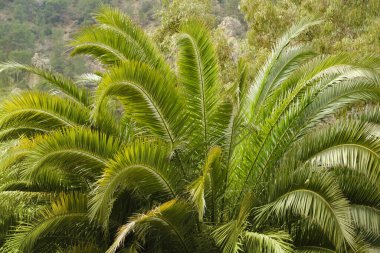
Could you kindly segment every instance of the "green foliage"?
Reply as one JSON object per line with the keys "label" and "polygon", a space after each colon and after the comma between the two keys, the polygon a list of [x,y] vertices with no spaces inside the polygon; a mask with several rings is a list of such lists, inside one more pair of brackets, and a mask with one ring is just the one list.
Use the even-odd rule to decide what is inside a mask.
{"label": "green foliage", "polygon": [[[19,70],[35,74],[48,83],[51,89],[15,93],[0,103],[0,252],[221,252],[226,253],[259,252],[276,253],[299,252],[378,252],[380,233],[379,143],[380,63],[377,57],[357,57],[353,54],[319,55],[303,44],[293,41],[319,25],[319,21],[304,19],[294,25],[275,43],[264,64],[253,74],[244,59],[240,59],[232,72],[224,73],[219,65],[217,50],[209,27],[198,19],[180,20],[172,32],[176,41],[175,61],[168,61],[154,41],[124,13],[110,7],[102,7],[94,17],[96,23],[80,32],[72,43],[73,53],[92,56],[103,63],[103,70],[73,79],[38,66],[14,63],[1,63],[0,70]],[[82,87],[83,83],[91,84],[92,88]],[[222,80],[231,80],[224,86]]]}
{"label": "green foliage", "polygon": [[276,1],[256,0],[241,0],[241,8],[247,22],[249,29],[247,36],[250,44],[253,48],[253,55],[260,63],[270,51],[271,46],[280,35],[286,31],[287,27],[305,17],[318,17],[324,20],[321,25],[312,29],[298,39],[301,41],[310,43],[319,53],[327,53],[348,52],[356,54],[366,53],[369,54],[374,53],[379,54],[380,40],[378,36],[379,22],[378,10],[380,6],[379,1],[375,0],[362,1],[352,0],[322,0],[318,1],[308,0],[303,1],[281,0]]}

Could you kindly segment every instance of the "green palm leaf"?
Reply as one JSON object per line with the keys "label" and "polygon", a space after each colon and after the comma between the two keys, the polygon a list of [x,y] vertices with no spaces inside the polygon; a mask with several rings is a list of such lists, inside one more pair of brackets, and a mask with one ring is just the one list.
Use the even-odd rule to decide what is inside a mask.
{"label": "green palm leaf", "polygon": [[292,248],[290,235],[288,233],[281,231],[270,231],[263,234],[254,232],[245,232],[243,236],[242,241],[244,241],[245,251],[243,252],[251,253],[255,252],[272,253],[281,253],[292,252]]}
{"label": "green palm leaf", "polygon": [[201,145],[206,148],[201,152],[204,156],[211,144],[215,144],[213,138],[217,129],[215,129],[213,118],[216,114],[220,101],[221,89],[218,77],[219,73],[215,51],[207,29],[199,22],[190,22],[182,25],[180,37],[178,44],[179,48],[179,52],[177,64],[179,71],[179,81],[181,82],[186,99],[186,104],[188,108],[189,115],[194,133],[194,138],[198,138],[202,140]]}
{"label": "green palm leaf", "polygon": [[[77,236],[90,237],[97,233],[89,230],[90,228],[86,214],[87,207],[87,203],[85,195],[77,194],[63,194],[57,201],[52,203],[51,207],[43,210],[40,217],[29,223],[24,223],[17,227],[15,231],[8,239],[2,249],[3,252],[12,252],[17,249],[20,252],[34,252],[40,249],[51,250],[59,247],[57,245],[51,243],[51,237],[58,236],[63,234],[67,235],[71,233],[71,235],[80,238]],[[56,243],[64,244],[64,241],[56,241]]]}
{"label": "green palm leaf", "polygon": [[104,77],[98,89],[97,94],[95,110],[95,114],[97,115],[106,102],[108,97],[115,97],[123,103],[126,114],[137,122],[149,128],[158,137],[168,141],[173,144],[180,139],[184,126],[185,120],[182,103],[179,96],[174,83],[170,78],[163,76],[161,72],[153,69],[145,64],[137,62],[125,62],[120,67],[114,68]]}
{"label": "green palm leaf", "polygon": [[71,55],[84,54],[88,54],[97,58],[102,62],[106,64],[113,64],[128,60],[142,62],[154,67],[159,67],[167,73],[171,73],[170,72],[159,51],[155,45],[142,29],[132,22],[130,18],[120,11],[116,9],[107,6],[103,6],[99,12],[93,16],[98,23],[82,31],[74,40],[71,44],[74,48]]}
{"label": "green palm leaf", "polygon": [[70,127],[88,124],[90,115],[89,110],[85,107],[69,100],[66,100],[60,97],[41,92],[24,92],[18,95],[14,95],[0,105],[0,138],[3,139],[16,138],[22,135],[32,135],[38,133],[43,133],[63,127]]}
{"label": "green palm leaf", "polygon": [[119,194],[124,190],[136,191],[144,196],[155,195],[161,196],[165,198],[177,196],[178,183],[176,180],[178,173],[170,164],[168,160],[170,151],[168,146],[163,143],[159,142],[145,140],[140,140],[131,144],[116,154],[114,158],[108,162],[103,174],[96,184],[96,187],[92,194],[93,196],[90,202],[90,217],[99,219],[106,230],[108,227],[109,217],[111,213],[113,205]]}
{"label": "green palm leaf", "polygon": [[[248,107],[251,113],[250,116],[251,118],[256,116],[260,108],[274,84],[275,78],[269,78],[273,75],[272,71],[276,64],[278,59],[289,44],[291,40],[295,38],[305,30],[311,26],[318,24],[321,21],[313,21],[304,19],[289,29],[288,32],[283,35],[281,39],[279,39],[273,49],[271,54],[266,62],[260,70],[253,85],[251,87],[249,91],[248,100]],[[278,67],[276,70],[278,71]]]}
{"label": "green palm leaf", "polygon": [[[189,187],[190,198],[191,202],[193,202],[197,209],[199,216],[199,220],[202,221],[205,211],[206,207],[206,203],[205,194],[210,188],[211,194],[211,201],[212,209],[216,208],[215,207],[216,197],[216,189],[217,184],[215,182],[216,178],[212,177],[217,173],[211,173],[215,170],[220,170],[220,166],[219,161],[221,153],[222,152],[220,147],[214,147],[209,150],[205,164],[202,171],[202,175],[192,183]],[[215,210],[212,210],[213,215],[212,215],[215,219]]]}
{"label": "green palm leaf", "polygon": [[52,72],[52,71],[40,68],[33,66],[25,65],[13,62],[9,62],[5,63],[0,63],[0,72],[8,70],[13,70],[13,69],[26,71],[33,74],[37,75],[46,80],[53,88],[58,90],[62,92],[66,95],[71,99],[87,106],[90,104],[88,91],[86,89],[79,87],[70,79],[60,74]]}
{"label": "green palm leaf", "polygon": [[[154,229],[160,233],[155,235],[155,237],[171,239],[171,244],[165,245],[171,250],[177,250],[180,252],[191,252],[188,245],[189,237],[188,232],[192,230],[193,226],[191,216],[191,211],[186,203],[180,200],[175,199],[161,204],[161,205],[145,214],[141,214],[134,217],[130,220],[130,222],[120,228],[114,242],[108,250],[107,253],[116,252],[116,250],[122,246],[126,238],[130,234],[136,234],[137,238],[141,240],[144,240],[149,232]],[[161,241],[161,243],[165,243],[165,241]]]}
{"label": "green palm leaf", "polygon": [[116,152],[120,149],[121,145],[120,141],[111,136],[102,133],[97,131],[84,128],[69,128],[36,138],[25,162],[29,165],[23,173],[28,177],[32,177],[37,174],[38,170],[46,166],[61,168],[75,174],[85,176],[86,178],[93,179],[100,175],[101,171],[106,165],[109,159],[113,157]]}
{"label": "green palm leaf", "polygon": [[336,181],[329,173],[316,170],[301,169],[287,175],[283,173],[277,175],[275,183],[272,187],[273,191],[269,193],[269,203],[260,207],[256,211],[257,219],[260,223],[264,222],[271,217],[283,222],[290,215],[305,217],[310,217],[314,222],[318,224],[327,237],[339,248],[348,245],[355,248],[354,233],[350,220],[349,209],[349,204],[342,194]]}

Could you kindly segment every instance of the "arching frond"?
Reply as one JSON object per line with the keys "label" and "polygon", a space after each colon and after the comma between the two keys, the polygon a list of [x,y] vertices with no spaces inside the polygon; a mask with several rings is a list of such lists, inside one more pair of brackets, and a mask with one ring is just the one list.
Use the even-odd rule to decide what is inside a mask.
{"label": "arching frond", "polygon": [[29,136],[37,133],[44,133],[58,128],[75,126],[88,124],[89,120],[89,110],[85,107],[65,99],[42,92],[24,92],[19,95],[14,95],[0,105],[0,138],[4,140],[25,135]]}
{"label": "arching frond", "polygon": [[361,173],[347,168],[341,168],[333,170],[338,180],[343,193],[351,203],[351,205],[363,205],[375,207],[375,208],[380,207],[380,188],[377,182],[373,182]]}
{"label": "arching frond", "polygon": [[293,252],[292,248],[291,239],[290,235],[283,231],[270,231],[265,233],[249,232],[245,232],[243,236],[242,240],[244,244],[245,252],[250,253],[258,252],[267,253],[282,253]]}
{"label": "arching frond", "polygon": [[355,248],[354,232],[350,221],[349,204],[343,196],[336,181],[331,174],[322,171],[306,169],[300,169],[287,175],[283,172],[278,174],[274,185],[267,185],[274,190],[269,193],[269,203],[258,208],[256,211],[257,218],[259,223],[265,222],[272,217],[282,222],[291,216],[310,217],[322,230],[329,239],[339,248],[349,245],[351,247]]}
{"label": "arching frond", "polygon": [[152,195],[152,194],[165,197],[174,197],[178,188],[178,181],[176,181],[178,173],[169,163],[169,151],[168,146],[160,142],[148,141],[141,140],[131,144],[117,154],[112,160],[108,162],[103,174],[96,184],[90,204],[90,217],[93,219],[99,219],[106,230],[108,227],[108,220],[112,210],[113,204],[122,190],[127,189],[132,191],[136,191],[146,196]]}
{"label": "arching frond", "polygon": [[380,147],[376,137],[372,133],[373,131],[372,126],[364,122],[356,121],[345,121],[338,122],[320,129],[303,137],[295,146],[294,159],[307,162],[315,165],[329,167],[348,167],[362,173],[372,180],[372,182],[377,182],[379,173],[378,167],[380,156]]}
{"label": "arching frond", "polygon": [[45,69],[39,68],[35,66],[26,65],[13,62],[9,62],[5,63],[0,63],[0,72],[7,70],[11,70],[13,69],[26,71],[33,74],[37,75],[44,79],[50,84],[53,89],[56,89],[62,92],[66,95],[71,99],[87,106],[90,104],[88,91],[85,89],[78,86],[69,78],[57,73]]}
{"label": "arching frond", "polygon": [[[165,246],[172,251],[191,253],[188,242],[191,237],[189,233],[193,228],[193,223],[194,221],[191,216],[191,210],[187,203],[177,199],[161,204],[161,205],[145,214],[141,214],[134,217],[130,220],[130,222],[122,226],[119,230],[114,242],[106,253],[110,253],[114,252],[123,245],[125,240],[128,235],[133,234],[140,240],[145,240],[149,233],[152,233],[157,239],[157,243],[165,244],[165,240],[170,239],[170,243]],[[159,231],[159,233],[155,233],[152,231]]]}
{"label": "arching frond", "polygon": [[[38,249],[52,250],[57,249],[60,245],[65,244],[65,240],[70,239],[75,241],[82,237],[87,238],[95,235],[95,231],[91,231],[86,214],[87,208],[87,203],[85,195],[79,194],[62,194],[58,200],[52,203],[51,207],[42,211],[41,217],[37,218],[29,223],[20,224],[10,236],[2,248],[3,252],[12,252],[15,250],[22,252],[31,252],[38,251]],[[58,236],[62,237],[58,240],[51,239]]]}
{"label": "arching frond", "polygon": [[112,158],[115,153],[120,149],[121,145],[120,141],[113,137],[91,129],[79,127],[66,129],[36,138],[25,162],[29,165],[24,172],[25,175],[32,177],[37,174],[37,171],[46,166],[56,167],[62,169],[67,170],[75,174],[84,176],[90,179],[93,179],[100,175],[102,169],[106,166],[108,159]]}
{"label": "arching frond", "polygon": [[109,64],[113,64],[128,60],[136,61],[145,63],[155,68],[163,69],[166,73],[170,73],[159,51],[151,39],[147,36],[143,30],[133,23],[131,19],[119,10],[104,5],[94,17],[97,23],[93,26],[81,31],[71,44],[74,48],[72,52],[73,55],[82,54],[89,54],[99,59],[102,63]]}
{"label": "arching frond", "polygon": [[202,144],[205,148],[201,153],[205,155],[212,142],[212,136],[215,129],[212,129],[212,120],[217,111],[218,105],[221,98],[219,79],[218,80],[219,71],[216,54],[207,29],[200,22],[191,22],[184,24],[181,28],[181,32],[178,44],[179,48],[179,52],[177,64],[179,71],[179,79],[183,88],[183,93],[186,97],[186,103],[193,128],[196,137],[202,140]]}
{"label": "arching frond", "polygon": [[104,76],[97,92],[97,101],[95,107],[95,114],[98,114],[100,109],[103,107],[108,97],[115,97],[123,103],[126,114],[137,122],[150,129],[159,138],[161,138],[173,144],[178,140],[185,125],[186,115],[183,111],[184,109],[173,80],[162,75],[162,73],[149,67],[148,65],[136,62],[125,62],[119,67],[113,69]]}
{"label": "arching frond", "polygon": [[251,117],[255,117],[260,108],[274,84],[275,79],[270,80],[271,75],[277,76],[278,71],[282,68],[275,69],[277,73],[272,73],[278,59],[281,55],[286,47],[289,45],[290,41],[296,37],[304,31],[311,26],[319,23],[321,21],[313,21],[305,19],[299,22],[289,29],[277,42],[273,49],[271,54],[266,62],[260,70],[253,85],[250,88],[248,98],[248,107],[251,112]]}
{"label": "arching frond", "polygon": [[354,224],[367,235],[376,239],[380,238],[380,210],[377,208],[361,205],[351,205],[350,210],[352,218]]}

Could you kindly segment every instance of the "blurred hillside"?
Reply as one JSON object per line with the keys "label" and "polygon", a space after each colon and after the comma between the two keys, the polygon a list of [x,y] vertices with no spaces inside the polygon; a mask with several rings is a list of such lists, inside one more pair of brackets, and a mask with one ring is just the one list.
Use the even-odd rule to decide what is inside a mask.
{"label": "blurred hillside", "polygon": [[[71,58],[68,52],[67,42],[79,28],[93,23],[92,15],[101,4],[108,4],[119,8],[126,12],[139,24],[149,30],[154,31],[161,23],[162,16],[165,16],[165,11],[161,11],[162,6],[186,1],[152,0],[26,0],[0,0],[0,61],[15,61],[23,63],[34,64],[50,68],[70,76],[81,74],[93,68],[87,60],[79,57]],[[223,17],[228,16],[243,20],[238,8],[239,0],[216,0],[210,3],[212,15],[216,17],[215,25],[221,22]],[[21,73],[0,73],[0,89],[24,88],[35,85],[36,80]],[[191,5],[193,1],[188,1]],[[70,65],[68,60],[70,57]]]}

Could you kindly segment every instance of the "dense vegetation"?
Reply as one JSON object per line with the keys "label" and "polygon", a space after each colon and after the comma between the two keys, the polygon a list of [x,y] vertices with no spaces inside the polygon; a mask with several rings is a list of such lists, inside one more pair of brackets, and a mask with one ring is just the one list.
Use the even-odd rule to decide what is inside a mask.
{"label": "dense vegetation", "polygon": [[[321,25],[319,21],[304,19],[292,26],[277,41],[256,74],[251,73],[245,60],[241,58],[233,71],[226,72],[217,49],[209,24],[187,16],[180,22],[168,18],[155,42],[123,12],[104,6],[95,16],[96,23],[77,34],[71,43],[73,55],[87,55],[100,62],[104,69],[74,79],[39,66],[9,62],[0,65],[0,72],[21,71],[33,73],[46,81],[43,89],[25,90],[14,93],[0,104],[0,137],[2,144],[0,183],[0,242],[2,252],[271,252],[378,252],[380,234],[379,144],[380,59],[373,56],[364,57],[353,54],[319,55],[303,44],[294,42],[296,38]],[[175,47],[162,47],[160,42],[175,40]],[[171,53],[170,57],[164,54],[165,50]]]}

